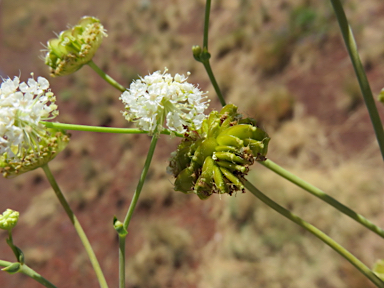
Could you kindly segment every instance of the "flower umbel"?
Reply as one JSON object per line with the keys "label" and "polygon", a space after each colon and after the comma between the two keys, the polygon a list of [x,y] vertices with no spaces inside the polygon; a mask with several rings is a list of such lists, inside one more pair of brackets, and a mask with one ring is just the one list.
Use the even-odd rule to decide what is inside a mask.
{"label": "flower umbel", "polygon": [[226,193],[230,195],[234,192],[239,191],[243,191],[244,187],[241,181],[248,171],[250,166],[256,161],[264,161],[267,151],[270,138],[266,132],[256,125],[255,119],[247,118],[243,118],[237,112],[237,107],[231,104],[226,106],[219,112],[215,111],[211,112],[208,118],[203,121],[201,130],[190,132],[172,155],[168,169],[176,178],[174,190],[186,193],[195,193],[202,199],[206,199],[214,193],[224,194]]}
{"label": "flower umbel", "polygon": [[19,77],[14,77],[13,81],[9,78],[4,80],[0,87],[0,169],[4,177],[20,174],[37,168],[54,158],[57,152],[61,151],[65,146],[69,139],[63,130],[48,129],[43,125],[38,122],[52,119],[58,115],[57,106],[55,103],[56,98],[49,88],[49,84],[48,80],[42,77],[38,77],[36,81],[33,77],[28,79],[27,83],[20,83]]}
{"label": "flower umbel", "polygon": [[9,209],[8,209],[1,215],[0,216],[0,229],[6,230],[10,230],[15,227],[18,221],[19,217],[19,212]]}
{"label": "flower umbel", "polygon": [[162,73],[158,71],[132,82],[129,89],[122,94],[120,98],[126,106],[126,110],[123,114],[127,120],[135,122],[140,129],[147,131],[151,134],[159,133],[166,128],[162,125],[165,121],[167,129],[179,133],[184,133],[188,131],[200,129],[202,122],[206,117],[203,113],[208,106],[208,101],[202,92],[195,86],[187,82],[187,77],[177,74],[173,77],[167,73],[167,69]]}
{"label": "flower umbel", "polygon": [[93,17],[85,16],[79,21],[77,25],[70,29],[61,32],[58,37],[48,41],[47,46],[48,51],[45,57],[45,64],[50,67],[51,76],[61,76],[70,74],[80,69],[85,64],[92,60],[93,57],[100,45],[103,38],[107,36],[106,31],[98,19]]}

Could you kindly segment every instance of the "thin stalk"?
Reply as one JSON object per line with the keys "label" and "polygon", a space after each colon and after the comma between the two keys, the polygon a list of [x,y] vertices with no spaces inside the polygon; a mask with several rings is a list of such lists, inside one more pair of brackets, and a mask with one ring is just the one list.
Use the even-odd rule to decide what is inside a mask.
{"label": "thin stalk", "polygon": [[219,87],[215,78],[209,62],[210,55],[208,51],[208,41],[209,23],[211,0],[207,0],[206,2],[205,13],[204,25],[203,46],[203,51],[200,58],[200,62],[202,62],[204,66],[212,84],[219,99],[222,106],[226,106],[226,103]]}
{"label": "thin stalk", "polygon": [[[158,139],[158,135],[155,134],[152,138],[148,153],[139,181],[132,199],[124,221],[123,226],[125,230],[127,230],[135,208],[139,198],[142,189],[144,184],[145,179],[151,163],[156,146]],[[125,280],[125,241],[126,235],[121,235],[123,236],[119,236],[119,267],[120,275],[119,281],[120,285],[119,288],[124,288]]]}
{"label": "thin stalk", "polygon": [[203,49],[204,51],[204,47],[208,52],[208,40],[209,24],[210,10],[211,4],[211,0],[207,0],[206,2],[205,13],[204,28]]}
{"label": "thin stalk", "polygon": [[21,260],[19,258],[19,252],[13,243],[12,230],[11,228],[9,231],[8,229],[8,237],[7,241],[6,241],[8,245],[9,245],[13,252],[15,256],[17,261]]}
{"label": "thin stalk", "polygon": [[288,210],[278,204],[264,194],[249,182],[245,179],[244,185],[252,194],[258,198],[267,205],[285,217],[292,221],[306,230],[318,238],[323,242],[329,246],[354,266],[373,283],[378,287],[384,287],[384,283],[381,279],[376,276],[374,272],[370,270],[367,266],[342,246],[335,241],[330,237],[314,226],[310,224]]}
{"label": "thin stalk", "polygon": [[215,78],[212,70],[210,64],[209,59],[202,61],[210,80],[214,88],[217,95],[222,106],[225,106],[226,104],[226,103],[223,96],[218,84]]}
{"label": "thin stalk", "polygon": [[[48,288],[58,288],[42,276],[32,269],[25,264],[23,264],[22,266],[21,264],[21,269],[19,272],[24,274],[30,277],[38,282],[44,286]],[[13,263],[11,262],[0,260],[0,266],[5,267],[7,267]]]}
{"label": "thin stalk", "polygon": [[119,288],[124,288],[125,286],[125,244],[126,234],[125,236],[119,235]]}
{"label": "thin stalk", "polygon": [[327,203],[354,220],[367,228],[381,237],[384,238],[384,230],[377,226],[367,219],[341,203],[318,188],[312,185],[295,175],[289,172],[277,164],[272,161],[268,159],[265,161],[260,161],[259,163],[296,185],[300,187],[315,196]]}
{"label": "thin stalk", "polygon": [[152,138],[151,142],[147,156],[141,175],[139,181],[129,208],[126,215],[124,222],[124,228],[127,229],[129,225],[133,212],[135,208],[141,192],[150,164],[152,160],[156,145],[157,144],[158,136],[154,135]]}
{"label": "thin stalk", "polygon": [[89,241],[86,235],[79,222],[74,214],[65,198],[60,189],[56,181],[47,164],[42,166],[47,178],[53,189],[58,199],[65,211],[73,225],[87,253],[92,265],[95,272],[101,288],[108,288],[108,286],[95,254]]}
{"label": "thin stalk", "polygon": [[384,159],[384,134],[383,127],[372,93],[367,77],[362,64],[357,50],[357,46],[354,38],[352,30],[348,22],[340,0],[331,0],[341,31],[347,49],[353,65],[355,72],[356,76],[358,80],[363,97],[370,116],[371,121],[373,126],[383,159]]}
{"label": "thin stalk", "polygon": [[127,89],[117,82],[111,77],[102,70],[91,60],[91,61],[87,63],[96,73],[108,83],[117,89],[122,92],[127,91],[125,90]]}
{"label": "thin stalk", "polygon": [[[44,125],[49,128],[53,128],[69,130],[78,131],[96,132],[107,133],[130,134],[146,134],[149,132],[138,129],[132,128],[121,128],[111,127],[93,126],[70,124],[40,121],[40,123]],[[168,130],[164,130],[159,133],[167,135],[171,135],[171,132]],[[175,136],[179,137],[183,137],[183,135],[178,133],[174,132]]]}

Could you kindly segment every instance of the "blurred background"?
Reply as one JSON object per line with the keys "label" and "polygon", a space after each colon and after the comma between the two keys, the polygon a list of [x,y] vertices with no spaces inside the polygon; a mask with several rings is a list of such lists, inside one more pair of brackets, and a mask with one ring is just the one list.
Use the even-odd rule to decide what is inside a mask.
{"label": "blurred background", "polygon": [[[271,136],[269,158],[323,190],[380,226],[384,227],[383,196],[383,164],[364,104],[329,1],[279,0],[213,0],[209,39],[212,67],[227,102],[236,104],[243,115],[257,119]],[[165,171],[170,153],[176,149],[179,140],[163,136],[155,152],[154,160],[130,226],[127,241],[127,287],[141,288],[172,287],[200,288],[253,287],[281,288],[322,287],[352,288],[373,287],[353,266],[316,238],[270,209],[249,193],[220,197],[216,194],[203,202],[195,196],[172,191],[172,178]],[[202,65],[192,58],[191,45],[202,45],[205,1],[161,0],[114,1],[34,0],[3,0],[0,4],[0,69],[3,77],[20,76],[25,82],[31,73],[49,78],[49,72],[42,59],[45,42],[86,15],[98,17],[109,32],[94,59],[95,63],[126,87],[136,78],[167,67],[171,74],[192,72],[189,81],[210,92],[211,105],[208,112],[221,107]],[[124,218],[143,166],[150,139],[147,135],[121,135],[90,133],[73,131],[70,145],[49,165],[92,243],[110,287],[118,287],[118,240],[112,225],[113,216]],[[24,251],[27,264],[59,287],[99,287],[91,266],[78,237],[45,178],[42,169],[11,179],[0,179],[0,211],[10,208],[20,211],[20,221],[14,232],[14,243]],[[260,165],[254,164],[247,178],[274,200],[323,230],[371,267],[376,260],[384,257],[383,240],[319,200],[284,180]],[[73,75],[49,79],[52,90],[57,96],[60,114],[56,121],[65,123],[122,127],[130,127],[120,112],[124,107],[119,99],[120,93],[99,78],[91,68],[84,67]],[[384,87],[384,4],[382,0],[352,1],[343,3],[353,29],[374,95]],[[8,288],[19,287],[37,288],[41,285],[26,276],[0,273],[0,286]],[[0,260],[15,261],[5,241],[7,235],[4,230],[0,235]]]}

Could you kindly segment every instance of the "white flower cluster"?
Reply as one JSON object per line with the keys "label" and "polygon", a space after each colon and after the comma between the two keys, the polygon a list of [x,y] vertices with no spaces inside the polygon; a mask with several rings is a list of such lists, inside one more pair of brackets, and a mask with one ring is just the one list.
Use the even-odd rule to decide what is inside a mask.
{"label": "white flower cluster", "polygon": [[169,130],[175,132],[184,133],[188,130],[196,130],[200,128],[203,120],[207,117],[203,113],[208,106],[208,101],[203,92],[193,85],[187,82],[187,77],[177,74],[173,77],[167,73],[167,69],[162,73],[158,71],[132,82],[129,89],[122,94],[120,98],[126,106],[126,110],[123,114],[128,121],[134,121],[140,129],[147,131],[151,134],[159,133],[166,128],[163,125],[165,121]]}
{"label": "white flower cluster", "polygon": [[55,103],[55,98],[52,92],[50,92],[48,80],[42,77],[38,77],[37,81],[33,78],[29,78],[27,83],[20,83],[18,76],[13,79],[4,79],[0,87],[0,155],[7,154],[8,159],[20,160],[23,155],[24,148],[36,147],[40,138],[44,136],[46,132],[45,127],[38,121],[52,119],[58,115],[57,106]]}

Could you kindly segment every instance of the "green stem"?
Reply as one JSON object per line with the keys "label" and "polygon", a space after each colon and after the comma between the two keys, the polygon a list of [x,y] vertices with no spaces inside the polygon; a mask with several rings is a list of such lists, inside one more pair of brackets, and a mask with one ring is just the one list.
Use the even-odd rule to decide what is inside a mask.
{"label": "green stem", "polygon": [[210,64],[209,59],[202,61],[203,64],[209,77],[212,84],[219,99],[222,106],[225,106],[226,104],[226,103],[220,89],[218,84],[215,78],[212,70]]}
{"label": "green stem", "polygon": [[[23,264],[22,266],[21,264],[21,268],[20,272],[30,277],[38,282],[44,286],[48,288],[58,288],[50,282],[32,269],[25,264]],[[5,267],[7,267],[13,263],[11,262],[0,260],[0,266]]]}
{"label": "green stem", "polygon": [[208,40],[209,24],[210,10],[211,4],[211,0],[207,0],[206,2],[205,13],[204,27],[203,50],[205,47],[206,51],[208,51]]}
{"label": "green stem", "polygon": [[209,23],[211,0],[207,0],[206,2],[205,13],[204,25],[203,46],[202,53],[199,57],[199,61],[203,63],[204,66],[212,84],[219,99],[222,106],[226,106],[226,103],[219,87],[215,78],[209,62],[210,55],[208,51],[208,41]]}
{"label": "green stem", "polygon": [[368,110],[370,117],[376,136],[380,149],[383,160],[384,158],[384,133],[382,124],[372,93],[367,77],[362,64],[357,50],[357,46],[354,38],[352,30],[348,22],[340,0],[331,0],[343,37],[346,46],[354,68],[366,106]]}
{"label": "green stem", "polygon": [[152,138],[147,157],[140,177],[139,181],[129,208],[126,215],[124,222],[124,228],[127,229],[129,225],[132,215],[140,195],[150,164],[151,163],[155,148],[157,143],[158,138],[155,134]]}
{"label": "green stem", "polygon": [[103,71],[91,60],[91,61],[87,63],[98,75],[111,85],[122,92],[126,91],[126,88],[121,85],[117,82],[111,77]]}
{"label": "green stem", "polygon": [[363,263],[347,250],[342,246],[335,241],[330,237],[314,226],[310,224],[288,210],[278,204],[264,194],[249,182],[246,179],[244,182],[244,186],[254,195],[267,205],[282,215],[308,231],[329,246],[354,266],[364,275],[370,280],[378,287],[384,287],[384,282],[379,278]]}
{"label": "green stem", "polygon": [[318,188],[312,185],[295,175],[289,172],[277,164],[272,161],[268,159],[265,161],[260,161],[259,163],[291,182],[298,186],[332,206],[338,210],[351,218],[367,228],[381,237],[384,238],[384,230],[374,224],[364,217],[341,203]]}
{"label": "green stem", "polygon": [[[124,221],[123,226],[125,230],[127,230],[135,208],[139,198],[142,189],[144,184],[145,179],[151,163],[157,142],[159,136],[155,134],[152,138],[148,153],[139,181],[132,199]],[[125,278],[125,241],[126,235],[120,235],[119,238],[119,263],[120,279],[119,284],[120,282],[120,288],[124,288]]]}
{"label": "green stem", "polygon": [[86,235],[79,222],[74,214],[65,198],[60,189],[56,181],[47,164],[42,166],[47,178],[53,189],[57,197],[69,218],[78,234],[80,239],[84,246],[90,260],[99,282],[101,288],[108,288],[108,286],[95,254],[89,241]]}
{"label": "green stem", "polygon": [[[132,128],[119,128],[111,127],[93,126],[70,124],[50,122],[41,121],[39,122],[49,128],[63,129],[68,130],[80,131],[95,132],[108,133],[131,134],[146,134],[149,132],[138,129]],[[163,130],[160,134],[171,135],[171,133],[169,130]],[[184,136],[180,134],[175,132],[176,133],[172,133],[179,137],[183,137]]]}
{"label": "green stem", "polygon": [[16,247],[14,246],[13,241],[12,233],[12,229],[11,229],[9,230],[8,231],[8,237],[7,244],[9,245],[13,252],[15,256],[17,261],[21,260],[19,258],[19,253]]}
{"label": "green stem", "polygon": [[125,243],[126,235],[119,235],[119,288],[124,288],[125,286]]}

